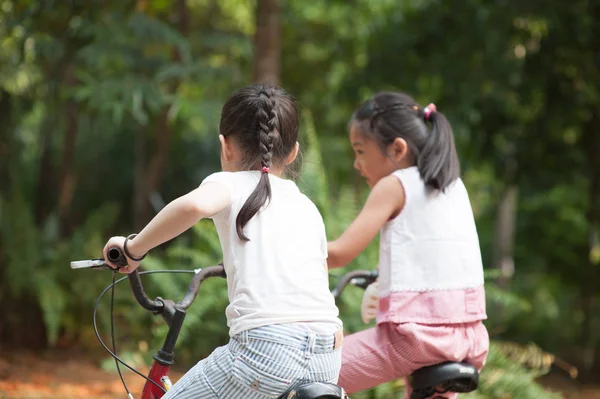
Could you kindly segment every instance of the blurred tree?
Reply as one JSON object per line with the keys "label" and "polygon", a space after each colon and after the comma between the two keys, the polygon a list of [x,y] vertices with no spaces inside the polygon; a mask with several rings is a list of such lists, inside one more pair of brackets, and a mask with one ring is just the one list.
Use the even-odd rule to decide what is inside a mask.
{"label": "blurred tree", "polygon": [[258,0],[256,8],[256,30],[254,36],[253,82],[275,85],[279,85],[280,79],[281,35],[280,19],[281,5],[280,0]]}
{"label": "blurred tree", "polygon": [[[139,231],[152,218],[151,199],[157,192],[167,162],[173,136],[173,121],[171,117],[174,104],[168,103],[163,105],[156,116],[156,122],[151,124],[155,126],[155,140],[146,164],[145,162],[146,154],[143,153],[144,145],[144,139],[139,139],[136,144],[136,171],[134,203],[133,207],[134,213],[134,221],[133,226],[135,231]],[[183,40],[189,35],[189,11],[186,0],[176,0],[172,6],[172,10],[168,10],[179,34]],[[182,54],[183,50],[176,45],[172,45],[170,51],[173,62],[170,67],[176,67],[185,62],[183,58],[191,56]],[[171,80],[167,81],[164,96],[169,97],[174,97],[181,83],[180,77],[176,76]],[[138,6],[139,11],[143,6]],[[138,133],[138,138],[143,136]]]}
{"label": "blurred tree", "polygon": [[[573,241],[573,259],[567,263],[553,262],[549,264],[551,271],[560,275],[564,282],[579,292],[578,313],[580,321],[575,323],[582,345],[580,354],[584,360],[583,365],[590,376],[597,375],[595,371],[600,353],[600,308],[597,284],[600,274],[600,185],[600,60],[600,28],[597,22],[600,17],[600,1],[577,1],[567,4],[557,5],[551,9],[536,10],[549,24],[549,34],[542,39],[539,52],[532,56],[528,74],[543,94],[543,107],[536,120],[531,123],[533,135],[545,138],[537,141],[535,153],[530,150],[523,154],[523,163],[529,162],[531,175],[524,180],[529,184],[555,187],[561,184],[568,184],[581,205],[583,224],[575,231],[559,227],[553,239],[556,246],[566,241]],[[557,208],[565,208],[564,202],[556,204]],[[540,247],[535,242],[536,248],[544,252],[548,249]]]}

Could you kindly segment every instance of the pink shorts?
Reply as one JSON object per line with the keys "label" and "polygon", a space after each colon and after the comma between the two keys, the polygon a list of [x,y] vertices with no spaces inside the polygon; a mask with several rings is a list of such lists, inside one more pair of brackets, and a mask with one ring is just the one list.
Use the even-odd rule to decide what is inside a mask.
{"label": "pink shorts", "polygon": [[[342,352],[342,365],[339,383],[349,394],[371,388],[384,383],[408,376],[419,368],[447,361],[467,361],[480,370],[485,363],[489,347],[489,338],[487,330],[481,321],[463,324],[431,325],[412,323],[395,324],[391,323],[382,323],[377,326],[345,337]],[[446,394],[446,398],[456,398],[458,394]],[[407,385],[406,399],[410,396],[411,390]]]}

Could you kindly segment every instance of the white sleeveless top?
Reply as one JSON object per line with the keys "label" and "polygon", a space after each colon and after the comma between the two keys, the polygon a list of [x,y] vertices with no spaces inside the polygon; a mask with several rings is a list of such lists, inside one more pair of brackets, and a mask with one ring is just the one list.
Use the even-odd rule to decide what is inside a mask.
{"label": "white sleeveless top", "polygon": [[316,332],[332,332],[341,329],[342,323],[338,316],[338,309],[329,288],[326,265],[327,243],[324,224],[318,209],[298,188],[294,182],[269,174],[272,195],[270,202],[259,211],[244,227],[244,233],[251,240],[246,242],[240,240],[236,231],[236,217],[247,199],[257,186],[261,171],[241,171],[237,172],[221,172],[210,175],[202,183],[217,182],[227,187],[231,195],[231,204],[212,218],[216,226],[222,248],[224,265],[227,276],[228,294],[230,303],[226,309],[226,315],[231,337],[245,330],[271,324],[296,323]]}
{"label": "white sleeveless top", "polygon": [[379,290],[381,300],[378,321],[437,323],[458,323],[486,319],[483,266],[474,218],[467,191],[461,179],[455,181],[442,192],[430,189],[426,186],[416,166],[393,172],[403,186],[405,193],[405,204],[398,216],[384,225],[380,232],[379,271],[380,275]]}

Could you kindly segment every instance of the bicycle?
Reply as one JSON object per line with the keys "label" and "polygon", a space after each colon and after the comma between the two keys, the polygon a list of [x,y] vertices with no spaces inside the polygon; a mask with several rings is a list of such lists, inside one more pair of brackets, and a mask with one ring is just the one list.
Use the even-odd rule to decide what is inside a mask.
{"label": "bicycle", "polygon": [[[171,367],[174,363],[174,349],[188,309],[196,298],[201,285],[207,278],[216,277],[226,278],[223,264],[195,270],[175,270],[135,271],[117,280],[113,272],[113,282],[103,290],[96,300],[93,315],[93,324],[97,338],[102,346],[115,360],[119,375],[129,398],[134,399],[125,382],[119,366],[121,364],[146,380],[140,399],[160,399],[173,385],[168,375]],[[113,317],[114,286],[128,278],[134,296],[139,305],[156,315],[162,316],[169,328],[162,346],[153,357],[153,362],[147,377],[134,369],[117,356],[115,347]],[[478,370],[468,363],[447,362],[442,364],[425,367],[414,372],[409,379],[413,392],[410,399],[426,399],[437,393],[450,392],[470,392],[476,389],[478,384]],[[140,275],[154,273],[194,273],[184,296],[179,302],[159,297],[153,300],[148,297],[144,290]],[[292,387],[277,399],[349,399],[342,387],[331,383],[319,382],[308,382]],[[96,321],[96,315],[99,302],[109,290],[112,290],[111,301],[111,336],[113,351],[106,345],[99,334]],[[354,285],[363,289],[375,281],[378,275],[376,271],[357,270],[344,275],[332,292],[337,301],[348,284]],[[113,270],[104,259],[91,259],[91,260],[71,262],[71,268],[76,269],[84,268]],[[128,263],[119,248],[111,248],[107,254],[110,261],[120,268]]]}

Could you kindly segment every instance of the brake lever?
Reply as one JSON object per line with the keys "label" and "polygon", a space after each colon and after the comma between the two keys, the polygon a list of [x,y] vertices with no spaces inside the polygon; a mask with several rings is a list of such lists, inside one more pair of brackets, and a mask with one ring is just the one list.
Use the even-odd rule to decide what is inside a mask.
{"label": "brake lever", "polygon": [[369,285],[369,283],[366,278],[362,277],[359,277],[351,279],[349,283],[357,287],[364,289]]}
{"label": "brake lever", "polygon": [[351,279],[349,283],[360,288],[365,289],[371,284],[375,282],[375,281],[378,277],[378,272],[376,269],[375,271],[371,271],[368,276],[354,277],[356,278]]}
{"label": "brake lever", "polygon": [[84,260],[76,261],[72,261],[70,264],[71,269],[85,269],[106,270],[110,269],[115,270],[109,266],[103,258],[98,258],[96,259]]}
{"label": "brake lever", "polygon": [[82,268],[101,270],[117,270],[121,268],[127,266],[127,260],[120,249],[121,248],[116,247],[112,247],[107,251],[108,257],[113,264],[117,265],[117,269],[115,269],[109,266],[104,258],[98,258],[86,260],[77,261],[73,261],[70,263],[71,269],[84,269]]}

